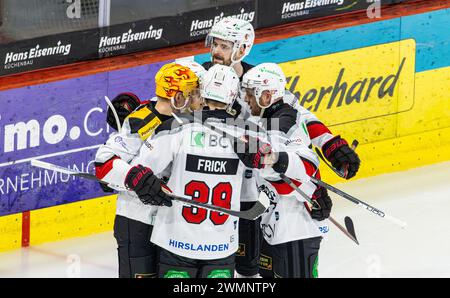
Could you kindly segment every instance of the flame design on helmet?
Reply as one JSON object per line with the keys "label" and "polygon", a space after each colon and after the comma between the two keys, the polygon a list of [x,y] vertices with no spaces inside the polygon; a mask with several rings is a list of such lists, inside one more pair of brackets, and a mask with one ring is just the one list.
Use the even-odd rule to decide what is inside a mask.
{"label": "flame design on helmet", "polygon": [[156,91],[155,92],[157,96],[164,98],[170,99],[174,97],[177,92],[182,92],[186,98],[190,91],[198,87],[199,83],[199,79],[196,74],[187,67],[180,65],[176,63],[170,63],[165,65],[159,70],[155,76]]}

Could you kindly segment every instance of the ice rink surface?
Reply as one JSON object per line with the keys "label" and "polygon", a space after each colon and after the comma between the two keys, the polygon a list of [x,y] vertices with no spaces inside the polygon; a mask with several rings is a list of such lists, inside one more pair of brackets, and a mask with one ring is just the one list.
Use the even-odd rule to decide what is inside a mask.
{"label": "ice rink surface", "polygon": [[[401,172],[361,179],[336,186],[386,213],[406,221],[409,225],[405,230],[333,194],[334,207],[331,215],[343,224],[345,215],[353,219],[360,246],[355,245],[332,225],[327,237],[322,243],[319,261],[319,277],[450,277],[450,161]],[[34,246],[0,254],[0,277],[117,277],[116,244],[111,231],[90,236]]]}

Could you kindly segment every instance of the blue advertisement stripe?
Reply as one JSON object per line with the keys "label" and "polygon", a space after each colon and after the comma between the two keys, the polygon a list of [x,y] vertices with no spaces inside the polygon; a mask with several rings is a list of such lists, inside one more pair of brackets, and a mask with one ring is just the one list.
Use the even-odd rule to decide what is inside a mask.
{"label": "blue advertisement stripe", "polygon": [[402,26],[401,39],[415,38],[417,49],[416,56],[416,72],[425,71],[450,66],[450,9],[443,9],[432,12],[410,16],[402,18]]}
{"label": "blue advertisement stripe", "polygon": [[[381,44],[412,38],[416,40],[417,45],[416,72],[424,71],[449,66],[450,64],[450,8],[436,11],[383,21],[323,32],[255,45],[250,55],[244,61],[253,64],[257,64],[265,62],[273,62],[278,63],[312,57]],[[201,63],[210,59],[209,54],[197,55],[194,59]]]}

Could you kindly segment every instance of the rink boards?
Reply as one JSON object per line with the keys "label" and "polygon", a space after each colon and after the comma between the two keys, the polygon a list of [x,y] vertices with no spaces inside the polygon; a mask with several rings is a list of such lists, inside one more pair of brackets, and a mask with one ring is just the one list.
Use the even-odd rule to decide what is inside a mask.
{"label": "rink boards", "polygon": [[[359,178],[450,160],[450,103],[449,98],[450,78],[450,8],[426,13],[264,43],[255,45],[247,61],[254,64],[269,61],[279,63],[288,77],[288,88],[299,96],[301,102],[323,120],[335,134],[340,134],[348,140],[358,139],[360,145],[357,150],[362,160]],[[94,233],[112,229],[115,206],[115,196],[105,196],[95,183],[34,169],[29,166],[29,159],[40,156],[43,160],[92,172],[96,147],[106,139],[108,132],[104,122],[106,105],[103,99],[104,94],[112,97],[121,91],[132,91],[144,99],[151,97],[154,88],[151,78],[164,62],[0,92],[0,101],[3,105],[0,122],[0,214],[1,250]],[[322,167],[324,181],[335,182],[339,181],[328,169]],[[21,122],[30,129],[24,142],[19,141]],[[194,57],[201,63],[207,59],[207,54]]]}

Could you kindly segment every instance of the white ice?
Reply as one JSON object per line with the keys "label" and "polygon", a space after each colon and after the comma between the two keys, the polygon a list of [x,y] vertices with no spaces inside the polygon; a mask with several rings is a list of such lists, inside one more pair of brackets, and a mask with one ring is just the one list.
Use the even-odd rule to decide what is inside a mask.
{"label": "white ice", "polygon": [[[335,186],[374,206],[388,214],[400,218],[408,223],[408,227],[404,230],[389,222],[333,194],[334,206],[332,216],[343,224],[345,215],[353,219],[360,246],[355,245],[332,225],[327,239],[322,242],[319,261],[319,277],[450,277],[450,161],[406,171],[357,180]],[[90,236],[34,246],[0,254],[0,277],[117,277],[117,263],[116,246],[112,231]]]}

